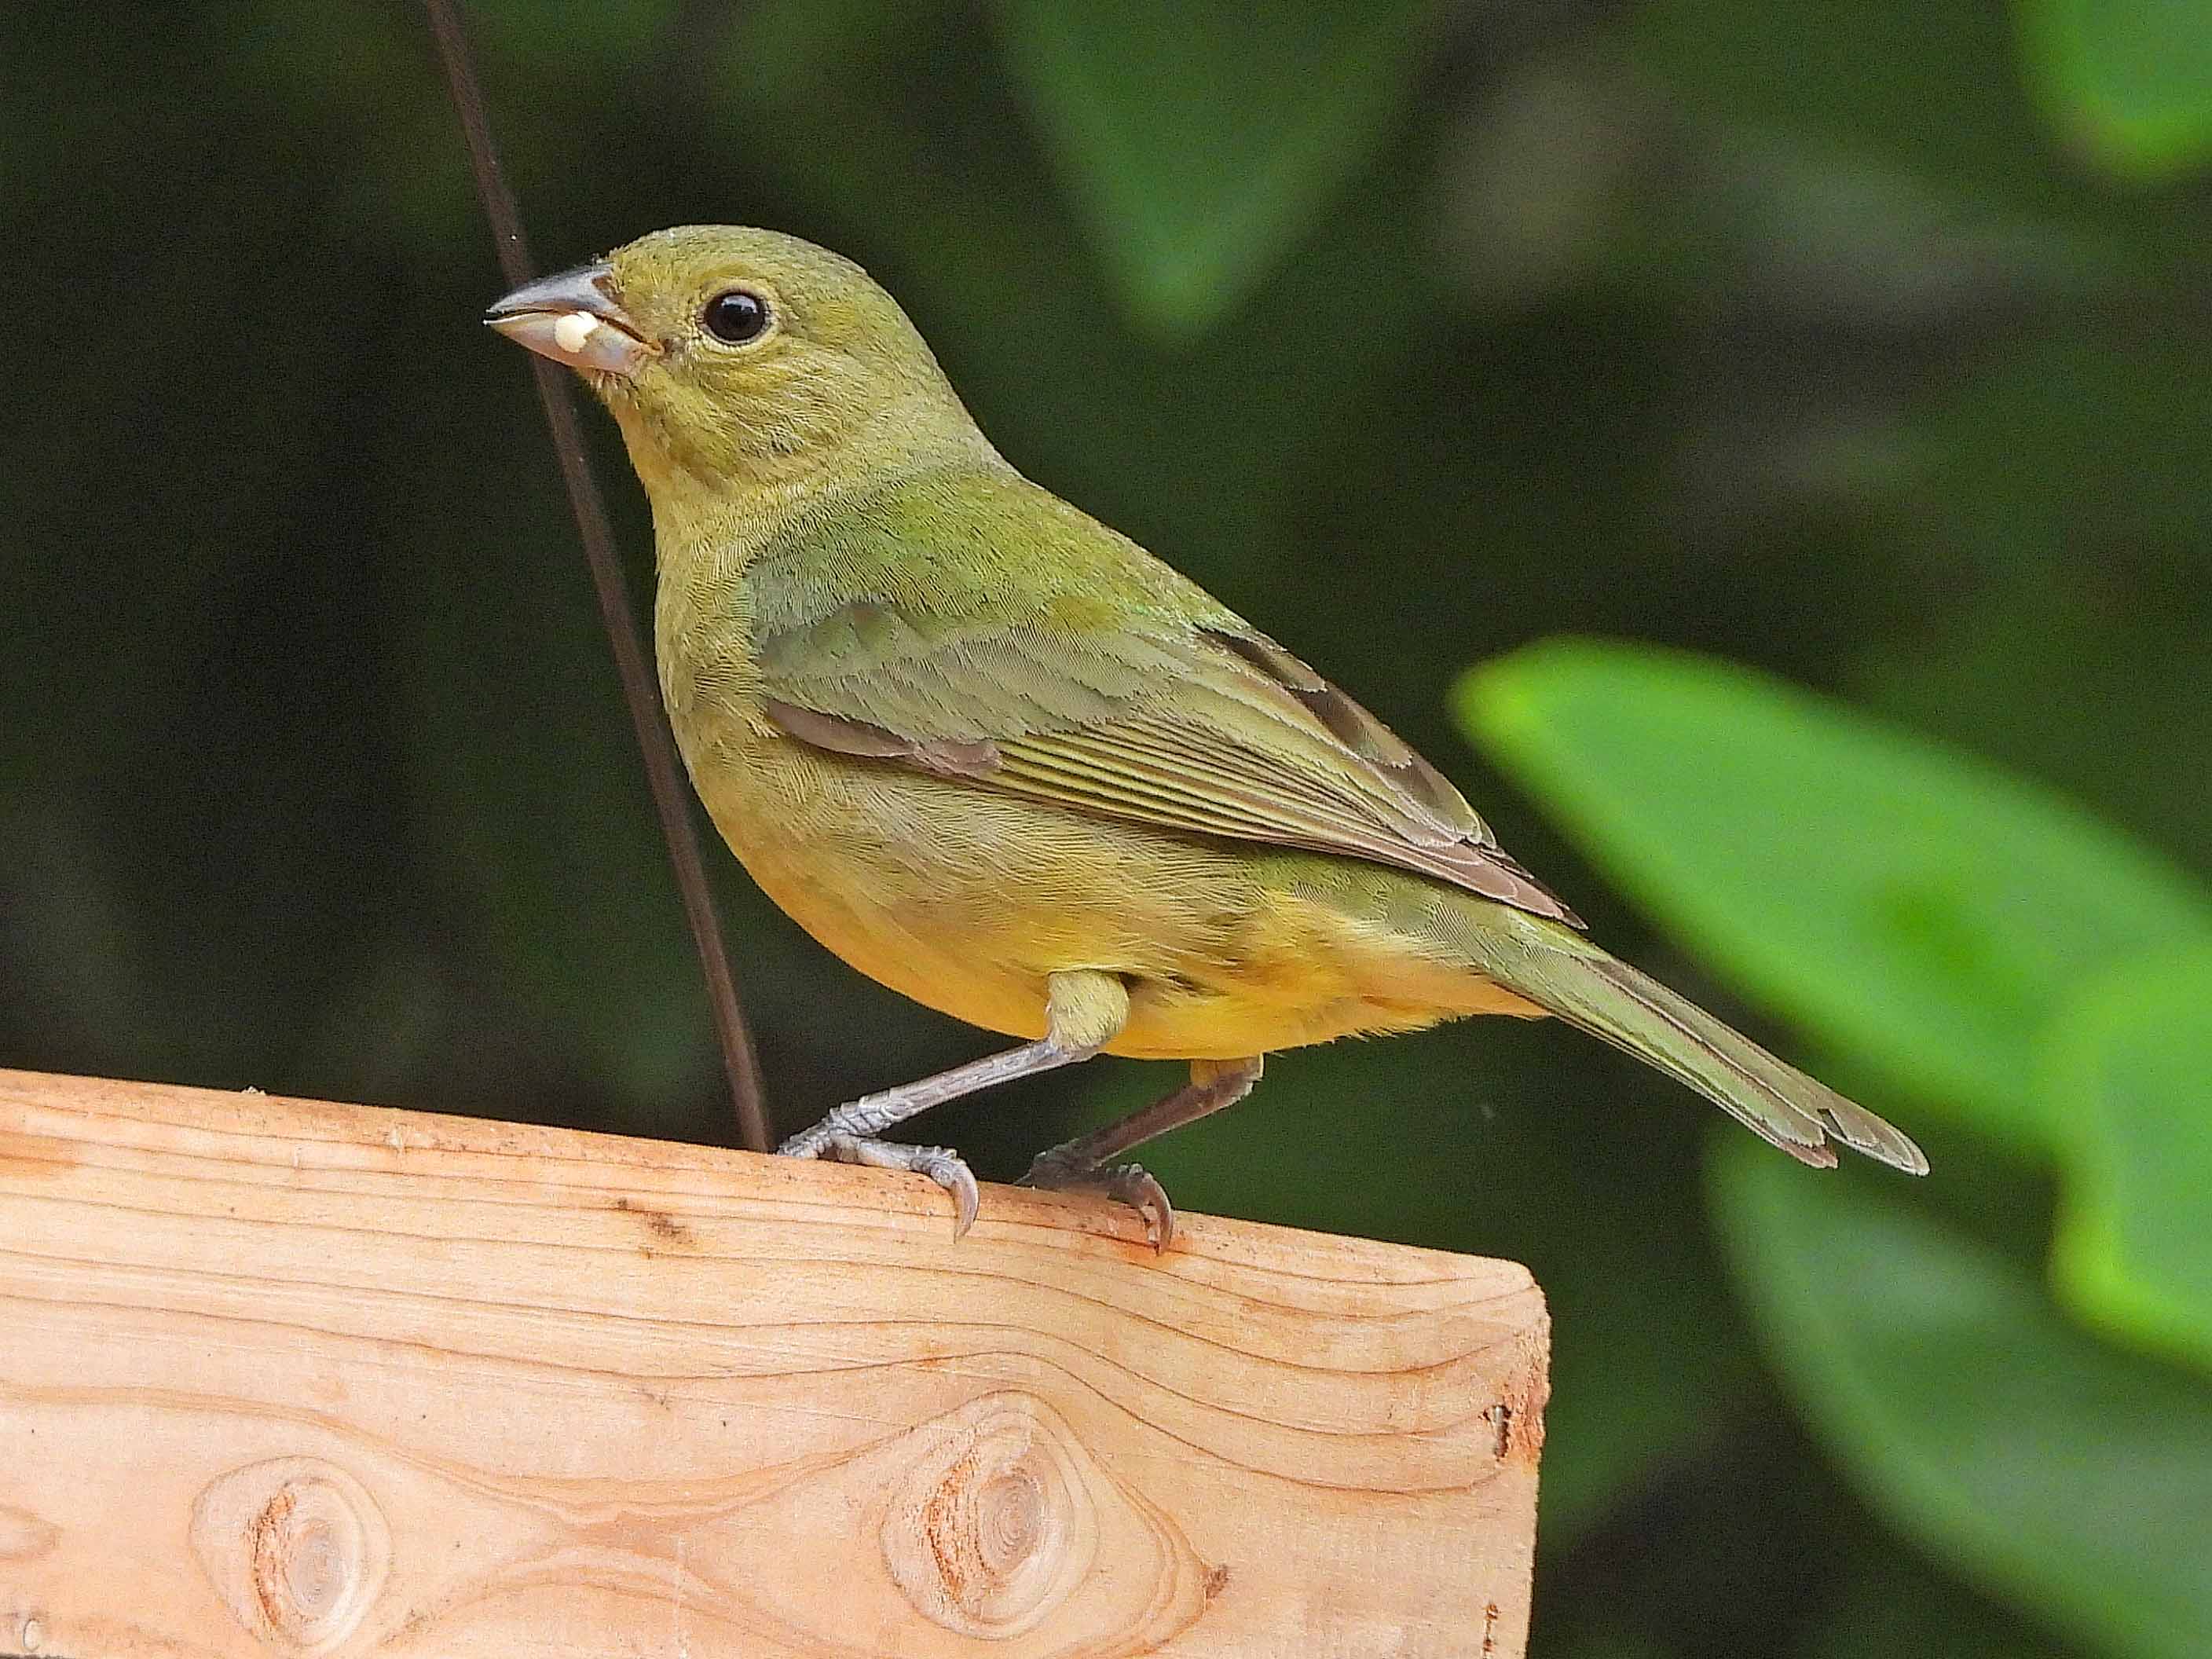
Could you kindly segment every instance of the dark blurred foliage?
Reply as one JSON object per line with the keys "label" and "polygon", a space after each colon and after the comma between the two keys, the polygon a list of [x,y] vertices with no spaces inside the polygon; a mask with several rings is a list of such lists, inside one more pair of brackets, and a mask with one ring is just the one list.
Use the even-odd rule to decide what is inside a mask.
{"label": "dark blurred foliage", "polygon": [[[1909,1197],[1863,1170],[1824,1183],[1717,1127],[1692,1098],[1564,1030],[1495,1023],[1279,1057],[1255,1103],[1164,1143],[1152,1163],[1187,1206],[1521,1258],[1547,1285],[1557,1325],[1536,1651],[1559,1656],[2179,1655],[2203,1650],[2212,1412],[2181,1196],[2136,1203],[2179,1133],[2212,1170],[2212,1114],[2172,1034],[2206,980],[2130,983],[2076,1015],[2056,1073],[2087,1094],[2172,1102],[2146,1136],[2070,1153],[2070,1110],[1947,1084],[1940,1022],[1884,1051],[1820,987],[1884,983],[1887,958],[1790,959],[1729,933],[1730,860],[1680,856],[1667,781],[1736,740],[1723,708],[1662,738],[1577,720],[1540,656],[1509,659],[1468,717],[1515,782],[1468,748],[1449,694],[1462,671],[1550,634],[1606,635],[1751,664],[2002,764],[2112,826],[2020,836],[2075,858],[2212,868],[2212,311],[2207,308],[2212,14],[2192,0],[1578,0],[937,5],[899,0],[484,0],[471,14],[495,116],[540,255],[565,261],[686,220],[773,224],[855,255],[907,303],[992,436],[1023,469],[1155,548],[1341,681],[1444,766],[1612,945],[1785,1042],[1787,1014],[1829,1046],[1836,1075],[1924,1133],[1938,1175]],[[500,287],[422,20],[405,4],[14,7],[0,14],[0,224],[7,234],[11,410],[0,446],[0,1058],[12,1063],[725,1139],[731,1132],[692,959],[522,359],[476,320]],[[763,903],[716,848],[725,913],[781,1124],[992,1046],[853,975]],[[1166,1085],[1168,1069],[1110,1061],[941,1111],[929,1130],[1006,1176],[1037,1147]],[[2061,860],[2037,1020],[2074,980],[2106,876]],[[2180,875],[2126,876],[2144,950],[2187,942]],[[610,431],[594,427],[641,600],[651,581],[648,530]],[[1820,820],[1799,862],[1898,830],[1896,805]],[[1790,811],[1753,781],[1684,826]],[[2008,953],[2044,938],[2035,893],[2007,901]],[[1788,933],[1788,884],[1742,899]]]}

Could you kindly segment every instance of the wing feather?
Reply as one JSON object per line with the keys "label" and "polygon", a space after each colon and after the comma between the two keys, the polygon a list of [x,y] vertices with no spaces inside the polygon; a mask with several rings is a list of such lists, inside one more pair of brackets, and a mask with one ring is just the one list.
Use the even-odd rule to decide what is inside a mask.
{"label": "wing feather", "polygon": [[761,605],[755,640],[773,720],[794,739],[864,760],[905,765],[1070,808],[1189,833],[1339,854],[1416,871],[1544,916],[1580,926],[1571,911],[1500,848],[1488,827],[1447,780],[1356,701],[1140,549],[1010,472],[951,481],[909,480],[830,530],[817,526],[757,562],[752,580]]}

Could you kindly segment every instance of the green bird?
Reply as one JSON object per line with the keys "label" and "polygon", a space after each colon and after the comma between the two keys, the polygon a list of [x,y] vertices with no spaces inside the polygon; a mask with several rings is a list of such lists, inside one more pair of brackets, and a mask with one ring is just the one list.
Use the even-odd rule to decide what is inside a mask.
{"label": "green bird", "polygon": [[1928,1167],[1911,1139],[1589,940],[1569,907],[1510,857],[1454,786],[1346,694],[1145,549],[1020,475],[985,439],[900,306],[852,262],[800,240],[761,229],[690,226],[647,235],[592,264],[517,289],[487,314],[500,332],[580,373],[617,420],[652,508],[657,547],[656,653],[663,696],[693,783],[724,838],[760,887],[814,938],[866,975],[952,1017],[1024,1041],[1012,1050],[840,1105],[779,1151],[921,1172],[952,1194],[962,1231],[977,1211],[976,1182],[955,1152],[884,1140],[884,1131],[939,1102],[1103,1054],[1188,1060],[1189,1083],[1121,1121],[1040,1154],[1028,1183],[1099,1193],[1134,1206],[1164,1249],[1174,1216],[1161,1187],[1127,1152],[1249,1093],[1270,1051],[1480,1013],[1558,1017],[1666,1072],[1803,1164],[1833,1166],[1832,1139],[1914,1174]]}

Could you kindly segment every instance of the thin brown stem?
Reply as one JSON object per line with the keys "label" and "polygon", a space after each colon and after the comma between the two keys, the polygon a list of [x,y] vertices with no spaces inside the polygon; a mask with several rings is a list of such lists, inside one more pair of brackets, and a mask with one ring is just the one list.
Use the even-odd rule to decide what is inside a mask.
{"label": "thin brown stem", "polygon": [[[772,1140],[758,1067],[712,900],[673,745],[647,660],[600,494],[586,451],[568,375],[556,366],[534,356],[531,361],[662,829],[704,975],[741,1139],[752,1150],[767,1152]],[[509,288],[520,288],[535,276],[515,200],[504,179],[471,56],[453,0],[425,0],[427,14],[465,135],[478,193],[494,234],[498,262]]]}

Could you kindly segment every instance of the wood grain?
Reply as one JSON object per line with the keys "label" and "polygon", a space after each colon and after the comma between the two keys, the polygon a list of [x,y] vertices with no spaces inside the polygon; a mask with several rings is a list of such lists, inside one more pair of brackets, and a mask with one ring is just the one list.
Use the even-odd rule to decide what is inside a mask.
{"label": "wood grain", "polygon": [[1547,1345],[1541,1297],[1519,1266],[1187,1215],[1168,1255],[1153,1256],[1133,1216],[1075,1199],[990,1187],[974,1232],[956,1243],[943,1194],[920,1178],[683,1146],[338,1104],[0,1072],[0,1650],[86,1659],[149,1656],[1517,1656],[1523,1652]]}

